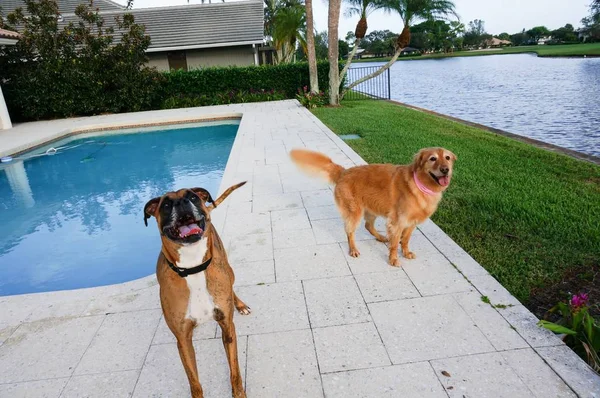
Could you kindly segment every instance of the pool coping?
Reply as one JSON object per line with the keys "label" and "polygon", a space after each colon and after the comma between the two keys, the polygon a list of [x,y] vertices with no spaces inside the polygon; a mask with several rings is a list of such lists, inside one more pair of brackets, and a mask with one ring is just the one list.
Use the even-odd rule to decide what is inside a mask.
{"label": "pool coping", "polygon": [[[536,353],[576,392],[592,392],[594,378],[581,370],[589,367],[570,350],[560,353],[564,359],[558,360],[554,351],[566,348],[563,342],[552,333],[538,329],[535,323],[538,319],[523,306],[478,263],[436,225],[429,220],[418,227],[426,238],[482,296],[487,296],[493,304],[508,304],[507,309],[494,308],[521,336]],[[134,280],[117,284],[79,289],[8,296],[0,297],[0,305],[10,302],[26,304],[23,311],[31,311],[22,322],[34,322],[48,317],[47,311],[36,312],[35,303],[47,305],[61,304],[74,300],[93,300],[99,297],[119,295],[143,290],[158,285],[153,272],[151,275]],[[219,107],[191,108],[182,113],[196,112],[205,113],[193,119],[187,118],[163,118],[166,124],[173,124],[174,120],[210,121],[211,117],[233,114],[241,120],[220,184],[219,195],[230,185],[239,182],[238,176],[245,135],[253,135],[252,112],[246,112],[262,104],[240,104],[236,106]],[[311,122],[355,165],[367,164],[360,156],[322,122],[295,100],[289,101],[278,101]],[[233,202],[225,202],[220,207],[220,211],[213,213],[213,223],[221,234],[225,225],[227,211]],[[75,129],[63,129],[57,133],[50,133],[41,144],[39,138],[31,141],[41,145],[55,139],[64,138],[66,134],[73,133]],[[98,125],[87,126],[87,130],[100,127],[110,129],[129,124],[117,123],[102,123]],[[566,366],[565,361],[575,368],[579,369],[580,373],[574,372],[572,367]],[[166,115],[169,111],[159,111],[159,115]],[[78,126],[78,132],[86,126]],[[145,123],[140,126],[147,126],[153,123]],[[224,112],[233,109],[238,112]],[[270,108],[276,104],[268,103]],[[92,315],[82,313],[78,316]],[[145,115],[129,114],[140,117]]]}
{"label": "pool coping", "polygon": [[82,134],[104,131],[127,129],[150,127],[168,125],[186,124],[216,121],[233,120],[242,120],[242,113],[230,113],[232,114],[214,115],[209,115],[205,118],[187,118],[183,119],[177,118],[160,121],[150,121],[146,123],[106,123],[98,125],[93,125],[71,128],[73,129],[66,129],[52,135],[35,140],[27,144],[23,144],[9,149],[0,149],[0,157],[10,156],[15,157],[27,152],[32,151],[56,141]]}

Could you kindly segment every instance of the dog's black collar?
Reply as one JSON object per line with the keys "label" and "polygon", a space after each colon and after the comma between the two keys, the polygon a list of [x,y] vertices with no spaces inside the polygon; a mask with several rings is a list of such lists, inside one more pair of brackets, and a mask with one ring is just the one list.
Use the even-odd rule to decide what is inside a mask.
{"label": "dog's black collar", "polygon": [[208,267],[212,261],[212,257],[207,260],[199,265],[191,268],[183,268],[179,267],[172,263],[165,257],[165,259],[170,268],[177,273],[180,277],[184,278],[190,275],[196,274],[205,271]]}

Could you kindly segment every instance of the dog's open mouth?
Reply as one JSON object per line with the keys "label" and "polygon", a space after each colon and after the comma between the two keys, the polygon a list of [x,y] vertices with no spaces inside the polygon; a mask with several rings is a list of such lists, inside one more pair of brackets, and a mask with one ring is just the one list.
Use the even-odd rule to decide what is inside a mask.
{"label": "dog's open mouth", "polygon": [[203,218],[199,220],[192,218],[188,218],[184,220],[179,220],[175,223],[164,227],[163,231],[169,239],[186,243],[196,242],[201,239],[205,231],[205,219]]}
{"label": "dog's open mouth", "polygon": [[446,187],[449,185],[449,176],[446,176],[448,175],[438,177],[432,173],[430,171],[429,173],[430,175],[436,182],[438,184],[441,186]]}

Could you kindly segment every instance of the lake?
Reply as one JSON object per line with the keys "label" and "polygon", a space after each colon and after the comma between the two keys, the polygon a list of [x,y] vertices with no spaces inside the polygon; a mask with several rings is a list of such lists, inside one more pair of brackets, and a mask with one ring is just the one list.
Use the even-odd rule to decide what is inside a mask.
{"label": "lake", "polygon": [[[600,156],[600,58],[540,58],[531,54],[516,54],[474,57],[464,57],[396,62],[391,68],[391,98],[395,100],[466,120],[471,121],[592,155]],[[354,67],[382,65],[382,63],[361,63]]]}

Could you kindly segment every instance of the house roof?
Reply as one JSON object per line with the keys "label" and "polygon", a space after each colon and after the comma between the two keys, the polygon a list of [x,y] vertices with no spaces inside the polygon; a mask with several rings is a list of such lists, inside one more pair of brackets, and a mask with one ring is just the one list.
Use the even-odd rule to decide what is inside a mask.
{"label": "house roof", "polygon": [[16,40],[20,38],[20,34],[19,33],[4,29],[0,28],[0,39],[7,39]]}
{"label": "house roof", "polygon": [[[59,8],[59,12],[63,15],[73,14],[76,8],[80,4],[86,4],[89,2],[85,0],[56,0]],[[113,11],[124,10],[125,7],[117,3],[110,0],[94,0],[94,6],[102,12],[107,11]],[[0,0],[0,6],[4,15],[10,13],[21,6],[25,12],[25,3],[21,0]]]}
{"label": "house roof", "polygon": [[494,45],[507,45],[511,44],[511,41],[501,39],[493,37],[487,41],[487,45],[493,46]]}
{"label": "house roof", "polygon": [[[262,0],[250,0],[246,1],[219,3],[134,9],[127,11],[134,15],[135,22],[146,26],[146,34],[152,37],[148,52],[229,46],[245,44],[262,43],[264,36],[264,13]],[[115,26],[114,16],[124,15],[124,11],[116,11],[102,12],[106,26]],[[64,23],[77,20],[76,16],[65,16]]]}

